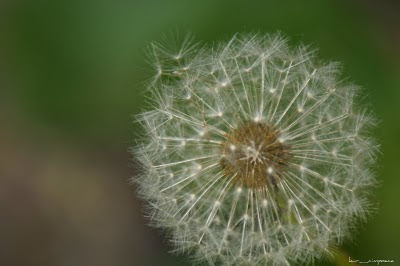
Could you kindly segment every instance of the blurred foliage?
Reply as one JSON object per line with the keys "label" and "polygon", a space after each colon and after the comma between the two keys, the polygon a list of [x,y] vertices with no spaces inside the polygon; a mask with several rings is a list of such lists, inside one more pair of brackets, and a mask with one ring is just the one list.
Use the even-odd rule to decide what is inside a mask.
{"label": "blurred foliage", "polygon": [[[39,0],[35,1],[9,0],[0,2],[0,119],[1,123],[0,144],[0,219],[0,265],[179,265],[187,265],[186,258],[167,255],[160,232],[144,227],[146,221],[140,218],[141,205],[136,201],[132,188],[128,186],[128,178],[135,173],[135,167],[130,165],[126,151],[137,128],[131,125],[132,117],[145,107],[144,82],[152,74],[146,62],[146,48],[150,41],[159,41],[162,35],[171,31],[192,32],[198,39],[208,43],[228,38],[237,32],[272,32],[281,31],[289,37],[293,43],[302,42],[318,47],[321,58],[343,62],[344,77],[364,87],[365,99],[376,112],[381,122],[374,134],[381,144],[383,153],[377,173],[381,186],[377,188],[375,199],[379,204],[379,210],[361,229],[352,242],[347,242],[343,248],[353,258],[362,260],[375,259],[393,259],[399,261],[400,218],[399,203],[400,172],[398,166],[400,142],[400,5],[398,1],[351,0],[331,1],[312,0],[308,1],[243,1],[231,0],[175,1],[81,0],[61,1]],[[110,216],[119,218],[105,224],[97,222]],[[79,250],[74,244],[81,241],[85,244]],[[95,258],[94,251],[103,259]],[[64,232],[72,235],[69,239]]]}

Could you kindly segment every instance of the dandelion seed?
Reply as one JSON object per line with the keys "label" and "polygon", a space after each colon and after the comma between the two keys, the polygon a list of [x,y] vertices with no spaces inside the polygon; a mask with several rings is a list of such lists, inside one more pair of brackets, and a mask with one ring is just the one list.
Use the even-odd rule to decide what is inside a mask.
{"label": "dandelion seed", "polygon": [[339,244],[346,237],[358,218],[364,218],[369,211],[366,195],[374,182],[370,169],[375,162],[377,146],[367,133],[374,124],[374,116],[354,103],[355,86],[341,83],[336,63],[323,64],[316,59],[314,53],[303,47],[292,49],[281,35],[236,35],[227,43],[208,48],[190,44],[189,40],[184,40],[182,47],[175,50],[154,43],[152,53],[156,73],[149,85],[153,100],[153,109],[138,116],[145,131],[141,146],[137,147],[135,155],[143,165],[143,173],[134,179],[138,184],[141,195],[151,203],[150,216],[155,225],[170,230],[177,252],[193,251],[194,259],[232,265],[278,265],[299,262],[307,263],[329,253],[330,246]]}

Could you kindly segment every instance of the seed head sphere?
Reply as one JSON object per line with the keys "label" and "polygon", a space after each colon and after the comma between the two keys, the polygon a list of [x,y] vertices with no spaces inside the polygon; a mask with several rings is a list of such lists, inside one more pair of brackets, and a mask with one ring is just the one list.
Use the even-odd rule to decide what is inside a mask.
{"label": "seed head sphere", "polygon": [[149,83],[152,109],[139,115],[138,119],[145,130],[140,142],[133,150],[142,167],[142,173],[133,180],[138,183],[140,195],[149,202],[149,216],[154,225],[165,229],[170,233],[176,251],[190,253],[194,260],[206,261],[210,264],[239,265],[282,265],[294,263],[308,263],[325,255],[355,228],[355,222],[366,216],[371,208],[366,197],[375,181],[370,169],[376,158],[377,144],[367,135],[375,121],[368,110],[355,105],[354,100],[359,91],[357,87],[339,80],[338,64],[320,62],[309,48],[302,46],[292,49],[281,34],[267,35],[236,35],[227,42],[208,47],[192,43],[186,38],[176,50],[157,44],[152,45],[151,56],[156,75]]}

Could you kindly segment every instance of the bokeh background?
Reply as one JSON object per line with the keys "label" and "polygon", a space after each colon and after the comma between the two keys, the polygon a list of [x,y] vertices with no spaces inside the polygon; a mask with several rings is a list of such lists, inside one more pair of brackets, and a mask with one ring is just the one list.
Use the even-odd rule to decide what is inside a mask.
{"label": "bokeh background", "polygon": [[[63,265],[190,265],[185,257],[168,255],[168,238],[159,231],[148,227],[142,215],[143,202],[137,199],[134,186],[129,185],[129,178],[136,173],[135,163],[126,150],[133,145],[136,129],[132,117],[146,107],[143,82],[151,75],[145,56],[149,42],[159,40],[163,34],[173,31],[190,32],[206,43],[227,39],[237,32],[275,32],[279,30],[291,38],[292,43],[304,42],[319,47],[319,57],[343,62],[345,76],[365,88],[365,96],[381,121],[374,134],[381,144],[383,153],[376,171],[381,184],[376,190],[374,200],[379,203],[379,210],[342,249],[354,259],[392,259],[400,263],[400,1],[347,0],[269,1],[203,0],[199,1],[79,0],[60,1],[50,0],[1,0],[0,5],[0,265],[58,266]],[[339,263],[325,261],[315,265],[333,265]],[[345,254],[340,265],[347,264]]]}

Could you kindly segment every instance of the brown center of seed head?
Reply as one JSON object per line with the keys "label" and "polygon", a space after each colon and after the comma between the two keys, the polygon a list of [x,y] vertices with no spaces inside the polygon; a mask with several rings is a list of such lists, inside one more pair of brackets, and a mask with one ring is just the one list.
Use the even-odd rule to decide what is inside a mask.
{"label": "brown center of seed head", "polygon": [[222,150],[223,158],[219,161],[225,175],[230,176],[234,176],[234,182],[238,185],[243,185],[252,188],[260,188],[273,185],[276,186],[284,174],[285,169],[291,156],[290,146],[285,144],[279,137],[280,133],[268,124],[253,122],[245,122],[236,129],[232,129],[230,133],[226,134],[226,140],[222,145]]}

